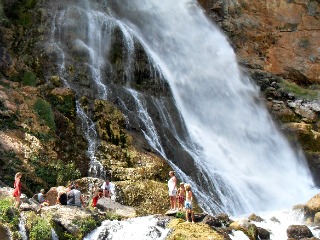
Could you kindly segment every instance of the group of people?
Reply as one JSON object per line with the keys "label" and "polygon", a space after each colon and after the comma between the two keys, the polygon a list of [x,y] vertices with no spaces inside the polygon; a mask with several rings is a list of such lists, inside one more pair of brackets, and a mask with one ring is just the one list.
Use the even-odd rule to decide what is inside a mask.
{"label": "group of people", "polygon": [[[193,199],[193,195],[190,184],[185,184],[181,182],[178,189],[177,186],[177,179],[175,175],[174,171],[170,171],[169,174],[170,178],[168,182],[169,194],[170,199],[171,211],[176,210],[186,210],[186,220],[189,221],[189,214],[191,217],[191,219],[194,224],[194,216],[192,204]],[[57,199],[57,204],[66,205],[73,205],[79,207],[86,207],[85,202],[79,188],[78,184],[71,183],[65,191],[59,191]],[[96,207],[99,198],[104,197],[111,198],[114,190],[114,185],[107,179],[99,189],[93,189],[92,207]],[[14,187],[13,195],[15,199],[15,207],[19,208],[20,203],[21,189],[21,181],[22,173],[18,172],[15,176]],[[44,196],[44,190],[42,189],[38,195],[38,202],[41,203],[45,201]]]}
{"label": "group of people", "polygon": [[168,182],[169,193],[170,201],[171,211],[180,210],[184,210],[185,208],[186,214],[186,221],[189,222],[189,214],[191,217],[192,223],[194,223],[194,216],[192,204],[193,199],[193,195],[190,184],[186,184],[182,182],[179,184],[179,188],[177,188],[177,179],[174,171],[170,171],[169,174],[170,178]]}
{"label": "group of people", "polygon": [[79,189],[79,185],[76,183],[70,183],[66,190],[64,191],[59,191],[58,193],[57,200],[57,204],[66,205],[70,205],[80,207],[86,207],[86,205],[80,190]]}
{"label": "group of people", "polygon": [[[62,205],[71,205],[79,207],[86,207],[84,199],[79,189],[79,185],[76,183],[70,183],[66,189],[59,191],[57,196],[56,203]],[[107,179],[102,185],[101,188],[97,187],[93,190],[92,207],[96,207],[99,198],[104,197],[110,198],[114,193],[114,184]],[[15,199],[15,208],[19,208],[20,205],[21,187],[22,189],[21,182],[22,173],[18,172],[15,176],[13,196]],[[36,194],[32,197],[41,205],[48,205],[47,201],[45,198],[44,189],[41,189],[39,193]]]}

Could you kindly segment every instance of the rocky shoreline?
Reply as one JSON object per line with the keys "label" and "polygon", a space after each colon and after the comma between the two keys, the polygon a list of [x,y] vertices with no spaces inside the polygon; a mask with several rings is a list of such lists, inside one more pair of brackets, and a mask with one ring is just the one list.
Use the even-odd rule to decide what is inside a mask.
{"label": "rocky shoreline", "polygon": [[[64,206],[52,204],[40,208],[34,202],[29,200],[24,193],[22,197],[22,203],[19,211],[13,208],[13,199],[11,196],[13,189],[8,187],[2,187],[0,190],[0,214],[1,218],[0,225],[0,240],[22,239],[21,230],[16,224],[23,222],[25,229],[25,234],[31,239],[40,239],[33,236],[40,236],[44,239],[51,239],[53,230],[59,239],[82,239],[93,230],[100,226],[104,220],[119,221],[124,221],[138,216],[135,208],[124,205],[116,201],[105,198],[100,198],[96,208],[88,207],[84,208],[80,208],[73,206]],[[263,218],[253,213],[246,218],[238,220],[232,220],[228,215],[223,213],[212,216],[205,213],[195,213],[195,224],[186,223],[184,211],[166,215],[162,214],[153,215],[158,219],[156,225],[167,231],[166,240],[181,238],[186,240],[191,234],[193,239],[213,239],[230,240],[240,232],[246,236],[251,240],[258,239],[272,239],[273,232],[269,229],[258,227],[259,223],[267,222]],[[314,240],[319,239],[318,236],[314,236],[309,227],[314,228],[320,224],[320,194],[317,194],[306,203],[297,205],[291,209],[304,215],[304,222],[299,225],[289,225],[286,231],[288,239],[307,239]],[[56,188],[54,187],[47,192],[48,199],[52,199],[56,198],[57,194]],[[274,222],[280,225],[281,223],[275,216],[268,220]],[[87,199],[91,199],[83,188],[84,196]],[[80,182],[88,182],[88,178],[77,180]],[[4,207],[3,203],[7,201],[12,203]],[[119,202],[122,199],[116,198]]]}

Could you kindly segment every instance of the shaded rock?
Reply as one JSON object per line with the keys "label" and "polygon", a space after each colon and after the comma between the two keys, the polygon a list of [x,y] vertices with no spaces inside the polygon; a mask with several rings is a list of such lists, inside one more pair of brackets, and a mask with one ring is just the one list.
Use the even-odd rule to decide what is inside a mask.
{"label": "shaded rock", "polygon": [[307,86],[312,84],[313,83],[312,80],[308,79],[309,78],[300,71],[296,69],[290,67],[286,67],[285,69],[286,73],[284,75],[289,79],[296,83],[296,84],[301,85]]}
{"label": "shaded rock", "polygon": [[314,216],[314,222],[313,220],[314,224],[315,224],[319,225],[320,223],[320,212],[317,212]]}
{"label": "shaded rock", "polygon": [[119,203],[112,200],[110,199],[112,198],[100,198],[97,203],[97,208],[98,208],[103,211],[108,211],[118,215],[120,215],[126,218],[136,217],[136,215],[137,215],[135,210],[133,207],[125,206]]}
{"label": "shaded rock", "polygon": [[0,239],[3,240],[11,240],[10,232],[8,228],[0,222]]}
{"label": "shaded rock", "polygon": [[269,219],[273,222],[280,223],[280,222],[277,218],[273,216],[273,217]]}
{"label": "shaded rock", "polygon": [[290,225],[287,229],[287,234],[288,238],[301,239],[305,238],[309,238],[313,237],[313,235],[311,231],[307,226],[303,225]]}
{"label": "shaded rock", "polygon": [[254,214],[251,214],[248,218],[249,220],[257,222],[264,222],[265,220],[259,216],[258,216],[253,213]]}
{"label": "shaded rock", "polygon": [[80,226],[76,224],[76,223],[87,219],[92,217],[97,218],[97,214],[87,209],[83,209],[78,207],[73,206],[69,206],[55,205],[56,206],[43,207],[41,210],[41,216],[49,218],[68,232],[76,236],[80,234],[81,230],[80,231]]}
{"label": "shaded rock", "polygon": [[232,221],[232,220],[229,219],[228,215],[224,214],[217,214],[219,215],[211,216],[209,215],[205,216],[202,222],[212,227],[222,227],[229,226]]}
{"label": "shaded rock", "polygon": [[258,236],[259,238],[257,239],[264,240],[269,240],[270,238],[271,233],[267,230],[263,228],[259,227],[257,227],[258,232]]}

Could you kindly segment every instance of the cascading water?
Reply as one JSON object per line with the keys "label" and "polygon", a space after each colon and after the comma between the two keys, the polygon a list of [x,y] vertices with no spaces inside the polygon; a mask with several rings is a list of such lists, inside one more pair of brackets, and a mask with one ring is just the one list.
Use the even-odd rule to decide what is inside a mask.
{"label": "cascading water", "polygon": [[[154,149],[171,163],[176,170],[180,179],[191,183],[202,208],[209,213],[224,212],[234,215],[254,211],[285,208],[306,200],[314,193],[312,187],[313,183],[303,157],[295,153],[284,138],[277,130],[264,107],[256,103],[258,91],[238,69],[235,55],[226,38],[206,17],[195,1],[189,0],[174,1],[170,0],[157,1],[153,0],[128,0],[90,1],[80,0],[68,2],[66,9],[58,11],[54,29],[55,43],[69,61],[73,61],[72,54],[77,56],[85,73],[90,74],[92,94],[100,98],[116,102],[126,115],[129,124],[136,123]],[[150,96],[145,92],[133,89],[135,53],[137,47],[142,48],[147,56],[147,60],[155,77],[150,78],[164,79],[169,84],[174,100],[167,96]],[[122,57],[124,69],[120,78],[116,81],[118,62],[113,62],[109,59],[116,33],[122,37],[124,52]],[[74,80],[67,80],[68,84],[82,94],[81,83]],[[176,149],[172,149],[173,142]]]}

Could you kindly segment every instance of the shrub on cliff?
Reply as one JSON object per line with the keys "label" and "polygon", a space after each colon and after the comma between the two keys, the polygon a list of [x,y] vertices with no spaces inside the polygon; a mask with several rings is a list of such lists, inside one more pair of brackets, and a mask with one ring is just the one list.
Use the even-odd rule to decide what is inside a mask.
{"label": "shrub on cliff", "polygon": [[50,103],[42,99],[38,99],[35,103],[34,105],[34,109],[37,113],[40,118],[44,120],[47,126],[53,131],[57,130],[56,129],[55,121],[54,120],[54,116]]}

